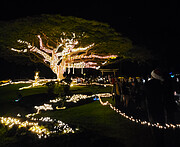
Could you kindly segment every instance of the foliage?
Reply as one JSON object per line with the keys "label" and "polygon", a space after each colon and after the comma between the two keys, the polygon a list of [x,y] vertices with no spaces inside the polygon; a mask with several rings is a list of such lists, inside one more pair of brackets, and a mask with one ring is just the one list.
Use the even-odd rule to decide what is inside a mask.
{"label": "foliage", "polygon": [[137,61],[139,63],[144,63],[148,61],[153,60],[155,59],[155,55],[154,57],[151,52],[144,47],[137,46],[133,46],[133,48],[132,48],[127,52],[125,54],[122,59],[125,60],[123,59],[127,59],[131,61]]}
{"label": "foliage", "polygon": [[[39,45],[37,35],[41,35],[46,34],[48,44],[52,46],[56,45],[56,43],[62,36],[62,32],[65,32],[71,39],[72,35],[72,32],[76,33],[76,36],[82,36],[77,39],[81,43],[78,45],[83,47],[93,43],[95,43],[95,47],[93,49],[92,53],[105,54],[123,54],[132,48],[132,42],[127,38],[123,37],[108,25],[108,24],[90,20],[87,20],[70,16],[52,15],[39,15],[41,16],[23,18],[15,20],[8,22],[0,22],[0,44],[1,52],[0,56],[13,56],[16,54],[7,49],[14,48],[18,48],[23,49],[26,47],[16,41],[20,39],[26,41],[27,41],[38,47]],[[18,56],[18,54],[15,55]]]}
{"label": "foliage", "polygon": [[53,81],[49,82],[47,82],[46,85],[48,88],[48,94],[52,95],[53,93],[54,95],[55,82]]}
{"label": "foliage", "polygon": [[[118,33],[112,28],[108,24],[95,21],[91,20],[87,20],[71,16],[51,15],[44,14],[39,16],[22,18],[14,20],[7,22],[0,22],[0,57],[12,62],[16,62],[18,64],[31,64],[30,59],[25,57],[36,58],[31,53],[25,54],[21,53],[17,53],[10,50],[12,48],[24,49],[26,47],[16,41],[20,39],[26,41],[39,48],[39,41],[36,35],[41,35],[44,43],[48,43],[51,46],[55,47],[56,43],[63,37],[62,32],[65,32],[68,37],[72,39],[72,32],[77,34],[76,35],[82,36],[77,38],[79,43],[77,47],[79,46],[84,47],[95,42],[95,46],[91,49],[91,53],[102,55],[115,54],[119,56],[118,61],[124,60],[137,61],[137,63],[141,63],[148,62],[155,57],[145,47],[141,47],[133,45],[131,41],[127,38]],[[116,60],[109,59],[108,65]]]}

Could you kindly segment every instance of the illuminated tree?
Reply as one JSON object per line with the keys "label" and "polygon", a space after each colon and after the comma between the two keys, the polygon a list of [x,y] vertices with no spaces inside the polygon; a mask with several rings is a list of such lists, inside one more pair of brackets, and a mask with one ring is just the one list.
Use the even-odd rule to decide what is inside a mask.
{"label": "illuminated tree", "polygon": [[[82,73],[84,68],[93,68],[98,69],[100,66],[111,63],[117,56],[120,60],[130,58],[134,60],[133,54],[137,53],[134,49],[132,43],[128,38],[122,37],[122,35],[118,33],[107,24],[95,21],[91,21],[69,16],[70,17],[66,17],[58,15],[40,15],[42,16],[24,18],[9,22],[0,22],[0,51],[1,49],[0,56],[12,61],[17,62],[19,58],[13,58],[16,56],[23,56],[27,57],[32,61],[36,63],[40,62],[46,65],[51,68],[54,73],[56,74],[58,79],[63,79],[63,74],[68,68],[68,73],[70,72],[70,68],[73,69],[74,74],[74,68],[81,68]],[[141,57],[136,54],[136,57]],[[20,62],[23,63],[22,59]]]}
{"label": "illuminated tree", "polygon": [[[23,44],[27,46],[25,49],[17,49],[11,48],[12,51],[15,51],[20,53],[24,53],[31,52],[38,58],[42,59],[45,63],[49,65],[53,72],[57,75],[57,79],[60,80],[64,78],[63,75],[66,70],[67,67],[68,69],[68,73],[70,72],[70,68],[73,68],[73,74],[74,72],[74,68],[81,68],[83,73],[83,68],[92,68],[99,69],[101,65],[106,63],[106,61],[102,63],[94,62],[89,62],[92,60],[96,58],[101,60],[101,62],[107,59],[112,58],[116,58],[117,56],[118,55],[101,56],[93,54],[89,51],[94,47],[94,43],[91,44],[85,47],[77,47],[76,49],[76,45],[79,43],[77,38],[83,37],[83,33],[81,36],[76,37],[76,33],[72,33],[72,39],[66,38],[67,34],[63,32],[62,35],[63,33],[64,38],[62,37],[60,38],[60,42],[57,42],[55,47],[50,46],[47,42],[45,46],[40,35],[36,35],[39,40],[39,44],[40,48],[35,47],[37,46],[32,46],[29,42],[20,40],[17,40],[18,43]],[[48,38],[45,36],[44,34],[44,38]]]}

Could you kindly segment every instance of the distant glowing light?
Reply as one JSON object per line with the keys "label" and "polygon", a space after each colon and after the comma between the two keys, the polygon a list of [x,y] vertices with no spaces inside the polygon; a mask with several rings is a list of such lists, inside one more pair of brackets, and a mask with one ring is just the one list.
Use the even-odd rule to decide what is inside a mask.
{"label": "distant glowing light", "polygon": [[20,100],[21,99],[16,99],[15,102],[19,102]]}
{"label": "distant glowing light", "polygon": [[174,78],[175,76],[176,75],[171,75],[171,78]]}
{"label": "distant glowing light", "polygon": [[95,101],[98,101],[100,99],[96,97],[92,99]]}
{"label": "distant glowing light", "polygon": [[67,108],[65,107],[60,107],[60,109],[57,105],[56,108],[58,110],[62,110]]}

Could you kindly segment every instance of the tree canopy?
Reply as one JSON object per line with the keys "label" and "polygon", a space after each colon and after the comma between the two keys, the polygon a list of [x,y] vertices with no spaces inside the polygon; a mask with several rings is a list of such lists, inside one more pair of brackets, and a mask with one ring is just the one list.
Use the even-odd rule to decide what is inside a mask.
{"label": "tree canopy", "polygon": [[148,56],[149,53],[144,50],[137,50],[141,52],[136,52],[136,47],[133,46],[132,42],[128,38],[124,37],[119,33],[118,33],[112,28],[108,24],[95,21],[91,20],[87,20],[71,16],[52,15],[42,14],[44,15],[23,18],[6,22],[1,22],[0,25],[0,57],[5,57],[5,58],[9,56],[20,55],[20,54],[15,53],[10,50],[12,47],[21,49],[25,47],[16,41],[20,39],[28,42],[35,46],[39,47],[39,43],[37,35],[44,35],[44,37],[48,38],[48,44],[52,46],[56,45],[62,35],[63,31],[70,36],[68,37],[71,38],[73,33],[80,36],[78,39],[79,45],[83,47],[93,43],[95,44],[91,52],[101,55],[107,55],[114,54],[118,55],[121,59],[126,58],[130,58],[133,60],[145,60],[149,57],[143,57],[144,55]]}

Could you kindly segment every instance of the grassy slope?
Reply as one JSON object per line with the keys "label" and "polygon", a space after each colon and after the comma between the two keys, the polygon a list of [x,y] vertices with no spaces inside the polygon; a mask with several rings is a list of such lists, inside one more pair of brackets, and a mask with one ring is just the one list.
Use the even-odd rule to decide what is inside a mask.
{"label": "grassy slope", "polygon": [[[28,86],[31,84],[19,84],[15,85],[10,85],[2,87],[0,87],[0,116],[5,115],[10,116],[17,115],[17,112],[21,112],[21,111],[25,113],[27,113],[25,109],[20,107],[16,105],[15,105],[14,101],[17,97],[17,93],[19,88],[26,86]],[[32,94],[46,93],[47,91],[47,87],[36,87],[38,88],[33,88],[20,91],[20,93],[23,95],[21,96],[34,95]]]}
{"label": "grassy slope", "polygon": [[119,115],[117,114],[107,106],[103,106],[97,101],[95,102],[84,105],[76,107],[70,108],[66,110],[54,111],[50,111],[42,113],[41,115],[59,119],[69,124],[75,125],[84,128],[88,129],[88,131],[93,132],[101,136],[102,135],[106,138],[110,138],[114,141],[119,141],[123,144],[130,146],[136,145],[139,146],[152,146],[151,142],[149,141],[153,138],[150,137],[150,131],[147,127],[143,127],[134,123],[131,122],[123,118]]}
{"label": "grassy slope", "polygon": [[[135,146],[133,145],[142,146],[153,146],[152,139],[150,134],[150,130],[148,127],[139,125],[129,121],[129,120],[123,118],[112,110],[107,106],[103,106],[97,101],[83,105],[70,108],[65,110],[53,111],[49,111],[41,113],[41,116],[49,116],[63,121],[68,124],[78,126],[82,132],[82,133],[64,137],[60,136],[55,142],[52,137],[51,140],[43,141],[39,141],[35,143],[44,145],[49,142],[56,144],[61,144],[64,138],[64,143],[69,144],[69,146],[73,146],[71,142],[76,142],[77,146],[81,141],[85,144],[88,142],[92,142],[88,145],[93,145],[99,142],[106,146],[115,143],[115,145],[120,144],[118,145]],[[7,116],[12,116],[16,114],[20,111],[23,113],[27,113],[25,109],[21,107],[14,105],[12,101],[16,95],[17,88],[24,86],[24,84],[19,84],[17,85],[11,85],[3,87],[0,87],[0,116],[6,115]],[[96,86],[92,87],[82,86],[75,86],[70,89],[74,93],[86,93],[110,92],[112,88],[107,88]],[[36,88],[25,90],[21,92],[23,96],[36,94],[40,93],[44,93],[48,90],[45,86],[44,88]],[[5,142],[18,143],[17,138],[9,137],[4,137],[5,131],[3,127],[0,127],[0,147],[2,142],[7,141]],[[102,100],[107,101],[107,98]]]}

